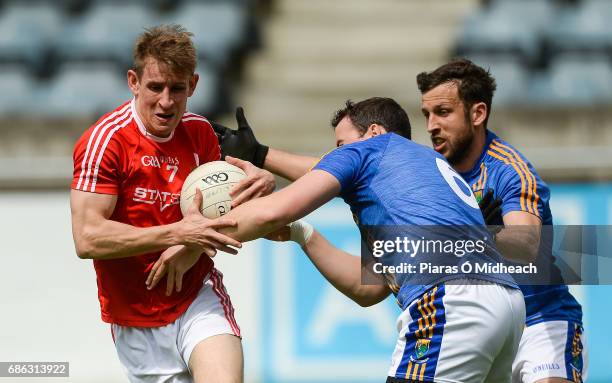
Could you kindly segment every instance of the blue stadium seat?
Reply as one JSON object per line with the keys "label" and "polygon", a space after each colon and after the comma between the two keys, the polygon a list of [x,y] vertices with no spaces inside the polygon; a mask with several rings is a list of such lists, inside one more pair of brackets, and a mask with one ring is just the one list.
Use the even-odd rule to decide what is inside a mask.
{"label": "blue stadium seat", "polygon": [[60,11],[69,12],[77,12],[84,9],[88,7],[93,0],[3,0],[2,3],[5,4],[18,4],[26,6],[35,6],[39,5],[43,3],[50,5],[56,8]]}
{"label": "blue stadium seat", "polygon": [[171,22],[181,24],[194,34],[194,42],[200,56],[205,58],[210,63],[220,66],[224,66],[230,57],[232,52],[239,47],[245,37],[247,22],[247,16],[245,8],[233,2],[186,2],[174,12],[163,19],[164,22]]}
{"label": "blue stadium seat", "polygon": [[27,115],[30,109],[35,109],[36,107],[33,97],[36,84],[32,77],[23,67],[11,65],[12,66],[4,66],[0,67],[0,89],[3,89],[0,93],[0,118],[4,119],[18,115]]}
{"label": "blue stadium seat", "polygon": [[51,3],[41,4],[9,4],[4,7],[0,16],[0,61],[24,63],[34,72],[44,71],[47,48],[60,32],[63,21],[63,16],[56,6]]}
{"label": "blue stadium seat", "polygon": [[529,79],[530,73],[519,59],[511,55],[472,55],[468,57],[475,63],[484,68],[489,70],[491,74],[496,80],[497,88],[493,100],[493,104],[497,106],[514,106],[524,104],[529,93]]}
{"label": "blue stadium seat", "polygon": [[568,7],[562,14],[555,23],[548,28],[546,35],[547,39],[547,43],[551,50],[564,53],[579,52],[595,52],[602,51],[612,52],[612,2],[608,0],[584,0],[575,7]]}
{"label": "blue stadium seat", "polygon": [[488,8],[483,8],[468,17],[464,24],[456,45],[456,53],[462,55],[484,53],[510,53],[518,56],[531,63],[539,61],[541,38],[544,30],[553,20],[556,14],[556,8],[547,0],[516,0],[495,2]]}
{"label": "blue stadium seat", "polygon": [[608,104],[612,102],[612,67],[606,56],[597,56],[571,55],[559,55],[551,64],[549,71],[541,74],[533,83],[531,100],[535,104],[545,105],[578,106],[584,106]]}
{"label": "blue stadium seat", "polygon": [[126,75],[122,72],[117,70],[114,65],[108,65],[85,63],[65,64],[47,86],[39,90],[40,104],[37,113],[43,117],[62,118],[97,117],[111,110],[132,97],[127,84]]}
{"label": "blue stadium seat", "polygon": [[136,36],[146,28],[155,24],[156,20],[147,8],[136,4],[122,4],[110,2],[111,3],[98,3],[93,6],[80,18],[67,25],[57,43],[57,52],[61,61],[99,61],[113,60],[126,68],[132,65],[132,48]]}
{"label": "blue stadium seat", "polygon": [[219,98],[223,97],[222,92],[219,91],[221,86],[219,77],[212,67],[202,63],[196,70],[200,77],[194,94],[188,99],[188,109],[192,112],[200,114],[207,117],[218,112],[219,104],[224,101]]}

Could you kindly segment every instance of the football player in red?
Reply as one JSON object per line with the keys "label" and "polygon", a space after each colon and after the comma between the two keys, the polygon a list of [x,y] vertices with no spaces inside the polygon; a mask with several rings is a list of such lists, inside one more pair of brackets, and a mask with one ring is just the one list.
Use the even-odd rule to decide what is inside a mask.
{"label": "football player in red", "polygon": [[[220,250],[234,254],[242,244],[215,230],[236,224],[227,219],[208,220],[200,214],[201,195],[195,198],[194,205],[183,218],[179,204],[182,183],[193,169],[203,163],[220,159],[219,143],[207,118],[186,111],[187,100],[194,92],[198,79],[195,69],[197,55],[189,33],[178,25],[152,27],[141,34],[134,47],[134,66],[126,75],[134,98],[103,116],[82,135],[74,147],[74,169],[71,194],[72,228],[76,251],[80,258],[94,259],[102,319],[110,324],[119,358],[132,382],[243,382],[243,359],[239,328],[234,317],[234,310],[221,278],[210,257]],[[272,173],[249,166],[243,167],[250,181],[241,191],[251,197],[269,194],[275,187]],[[167,270],[167,283],[152,287],[147,277],[156,261],[161,258]]]}

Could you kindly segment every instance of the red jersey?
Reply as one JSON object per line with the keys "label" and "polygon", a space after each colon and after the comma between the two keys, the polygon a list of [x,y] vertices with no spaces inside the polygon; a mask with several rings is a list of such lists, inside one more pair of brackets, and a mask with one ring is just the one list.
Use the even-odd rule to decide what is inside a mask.
{"label": "red jersey", "polygon": [[[117,195],[117,203],[110,219],[137,227],[146,227],[170,224],[182,219],[179,203],[181,187],[188,174],[200,164],[220,159],[220,150],[218,141],[210,124],[204,117],[191,113],[185,113],[174,132],[167,138],[154,137],[147,132],[137,114],[134,99],[105,115],[86,131],[76,143],[73,156],[74,164],[72,188],[81,191]],[[157,327],[171,323],[186,311],[202,286],[203,280],[213,267],[213,261],[204,255],[184,276],[182,292],[173,292],[169,297],[165,295],[165,283],[161,283],[152,290],[147,290],[145,283],[147,275],[160,255],[161,251],[132,257],[110,260],[94,260],[102,320],[124,326]]]}

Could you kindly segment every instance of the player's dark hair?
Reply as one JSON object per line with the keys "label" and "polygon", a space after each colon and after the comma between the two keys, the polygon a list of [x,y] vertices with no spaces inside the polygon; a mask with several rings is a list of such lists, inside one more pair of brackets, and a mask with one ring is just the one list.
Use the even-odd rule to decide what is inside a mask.
{"label": "player's dark hair", "polygon": [[463,102],[466,114],[475,103],[484,102],[487,107],[487,116],[484,122],[485,129],[491,112],[491,106],[494,93],[496,89],[496,83],[489,71],[464,58],[457,58],[439,67],[431,72],[423,72],[417,75],[417,85],[422,94],[427,92],[439,85],[450,82],[455,82],[457,85],[459,98]]}
{"label": "player's dark hair", "polygon": [[372,97],[359,102],[355,103],[350,100],[346,101],[345,107],[336,111],[331,121],[331,125],[335,128],[344,117],[348,116],[353,124],[357,127],[361,134],[365,134],[371,124],[377,124],[383,126],[387,132],[393,132],[411,140],[411,125],[407,114],[401,106],[397,102],[390,98],[376,97]]}
{"label": "player's dark hair", "polygon": [[166,65],[171,72],[180,75],[186,75],[190,76],[194,74],[196,66],[196,50],[191,38],[194,35],[181,26],[174,23],[169,25],[160,25],[145,30],[136,40],[133,51],[134,69],[138,76],[141,77],[145,66],[147,58],[152,58]]}

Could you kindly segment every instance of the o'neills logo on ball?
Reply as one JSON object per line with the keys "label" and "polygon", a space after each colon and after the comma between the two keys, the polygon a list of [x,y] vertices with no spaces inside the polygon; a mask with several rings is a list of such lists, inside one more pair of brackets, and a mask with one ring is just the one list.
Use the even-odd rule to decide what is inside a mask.
{"label": "o'neills logo on ball", "polygon": [[201,179],[203,182],[209,185],[216,184],[224,182],[226,182],[229,178],[228,174],[224,172],[219,172],[221,173],[217,173],[209,175]]}

